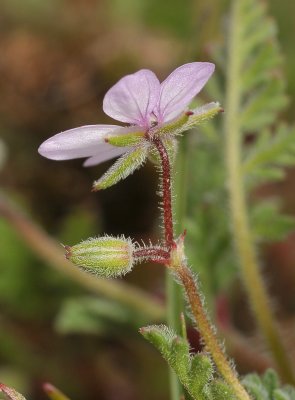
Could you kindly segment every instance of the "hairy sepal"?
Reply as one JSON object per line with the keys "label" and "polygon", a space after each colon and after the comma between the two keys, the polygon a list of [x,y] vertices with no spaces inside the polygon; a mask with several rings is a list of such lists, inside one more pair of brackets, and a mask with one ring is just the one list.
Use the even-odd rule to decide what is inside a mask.
{"label": "hairy sepal", "polygon": [[137,146],[128,151],[114,163],[104,175],[98,180],[94,182],[93,187],[93,191],[105,189],[112,186],[121,180],[124,179],[131,174],[137,169],[145,162],[147,156],[149,144],[147,143],[143,143],[139,146]]}
{"label": "hairy sepal", "polygon": [[194,110],[190,110],[183,114],[179,117],[173,121],[168,123],[159,129],[157,132],[160,136],[164,136],[168,134],[171,135],[178,135],[209,120],[221,112],[223,112],[223,109],[218,102],[211,102],[195,109]]}
{"label": "hairy sepal", "polygon": [[116,136],[112,136],[105,138],[106,142],[114,146],[119,147],[128,147],[137,145],[143,141],[144,136],[144,132],[138,131],[140,132],[133,132],[121,135]]}

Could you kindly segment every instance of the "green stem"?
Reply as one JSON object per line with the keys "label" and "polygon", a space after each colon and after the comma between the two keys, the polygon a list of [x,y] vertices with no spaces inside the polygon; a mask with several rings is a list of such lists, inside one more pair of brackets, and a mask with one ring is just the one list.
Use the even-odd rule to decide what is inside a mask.
{"label": "green stem", "polygon": [[[167,323],[172,329],[179,334],[181,333],[181,323],[180,316],[183,311],[183,299],[181,289],[174,280],[171,274],[167,269],[166,274],[166,287],[167,309],[166,307]],[[171,400],[179,400],[183,392],[178,378],[175,372],[170,368],[169,371],[169,376],[170,388]]]}
{"label": "green stem", "polygon": [[184,257],[180,253],[180,257],[176,254],[175,258],[171,256],[172,262],[169,266],[179,278],[185,290],[192,314],[196,322],[198,331],[204,342],[206,350],[208,351],[215,363],[218,370],[235,394],[238,400],[250,400],[250,398],[246,391],[239,381],[238,377],[232,368],[223,350],[218,341],[215,333],[203,307],[202,300],[196,283],[189,268],[183,262]]}
{"label": "green stem", "polygon": [[228,72],[226,93],[227,97],[225,107],[224,129],[226,138],[226,158],[228,174],[228,186],[230,201],[230,208],[233,233],[236,243],[236,248],[240,259],[241,273],[244,284],[248,294],[250,303],[259,326],[268,343],[281,375],[285,380],[291,383],[295,382],[290,362],[283,345],[271,309],[267,291],[263,280],[259,270],[258,262],[249,226],[245,196],[245,191],[242,178],[241,166],[242,158],[241,152],[242,142],[242,133],[239,124],[239,119],[240,103],[239,80],[241,73],[241,68],[239,54],[239,45],[240,41],[239,36],[239,8],[240,2],[237,0],[233,0],[233,6],[231,20],[232,25],[229,33]]}

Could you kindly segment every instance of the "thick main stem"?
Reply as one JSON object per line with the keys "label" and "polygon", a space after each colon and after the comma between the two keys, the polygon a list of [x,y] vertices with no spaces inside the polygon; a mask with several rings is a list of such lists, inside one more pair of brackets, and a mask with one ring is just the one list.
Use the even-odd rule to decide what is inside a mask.
{"label": "thick main stem", "polygon": [[241,170],[241,141],[242,134],[239,123],[240,99],[239,81],[241,74],[241,68],[239,54],[239,43],[240,39],[239,20],[239,1],[234,0],[231,20],[232,22],[229,38],[229,60],[228,67],[226,112],[224,122],[224,128],[226,139],[226,156],[228,175],[228,185],[233,234],[236,242],[236,246],[240,259],[240,263],[242,276],[245,287],[248,293],[250,303],[259,326],[268,343],[281,375],[285,380],[291,383],[295,383],[292,368],[279,334],[278,329],[271,310],[267,291],[262,277],[259,270],[259,266],[253,243],[249,226],[246,203]]}
{"label": "thick main stem", "polygon": [[250,400],[250,398],[246,391],[239,381],[237,375],[232,369],[229,362],[218,341],[215,333],[208,319],[203,307],[201,298],[195,281],[189,269],[186,265],[180,263],[173,266],[173,271],[176,273],[184,288],[191,308],[191,311],[197,324],[198,330],[205,344],[206,349],[212,357],[219,371],[225,380],[230,386],[239,400]]}

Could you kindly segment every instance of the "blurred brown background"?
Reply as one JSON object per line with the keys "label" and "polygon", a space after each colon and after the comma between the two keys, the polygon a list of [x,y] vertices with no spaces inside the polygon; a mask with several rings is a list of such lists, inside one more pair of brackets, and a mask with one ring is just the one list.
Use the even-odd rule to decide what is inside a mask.
{"label": "blurred brown background", "polygon": [[[154,237],[157,233],[157,178],[153,166],[149,164],[122,183],[102,193],[90,193],[91,183],[107,169],[108,163],[89,169],[81,168],[82,161],[54,162],[38,156],[37,149],[42,141],[60,131],[81,125],[112,122],[103,112],[101,107],[104,94],[122,75],[144,68],[151,68],[162,80],[178,65],[195,60],[210,60],[210,45],[224,41],[222,28],[228,23],[223,14],[228,10],[228,1],[204,0],[171,1],[143,0],[0,0],[0,139],[6,158],[0,173],[1,187],[26,213],[32,219],[60,242],[70,244],[99,233],[119,234],[124,233],[136,239]],[[83,319],[76,303],[69,306],[69,300],[90,295],[82,286],[50,268],[26,246],[5,220],[0,223],[0,380],[12,385],[32,399],[46,399],[41,387],[43,381],[50,381],[62,389],[73,399],[95,400],[100,399],[168,399],[168,377],[165,364],[157,353],[138,336],[137,329],[142,322],[140,314],[132,317],[113,303],[104,303],[103,297],[93,312],[94,318]],[[280,40],[286,57],[286,72],[291,105],[287,119],[292,120],[295,95],[295,57],[293,48],[295,4],[286,0],[274,1],[269,6],[278,23]],[[292,286],[286,289],[287,282],[294,281],[294,236],[289,241],[272,246],[265,253],[274,266],[279,259],[281,267],[280,273],[274,267],[272,281],[274,292],[283,304],[285,312],[294,311],[295,303]],[[148,291],[159,304],[163,304],[164,294],[163,272],[155,266],[145,266],[127,277],[128,282]],[[290,171],[287,181],[263,190],[282,192],[285,209],[293,214],[295,209],[294,185],[295,175]],[[250,329],[244,321],[237,320],[237,325],[246,332]],[[66,307],[71,307],[66,319],[59,316]]]}

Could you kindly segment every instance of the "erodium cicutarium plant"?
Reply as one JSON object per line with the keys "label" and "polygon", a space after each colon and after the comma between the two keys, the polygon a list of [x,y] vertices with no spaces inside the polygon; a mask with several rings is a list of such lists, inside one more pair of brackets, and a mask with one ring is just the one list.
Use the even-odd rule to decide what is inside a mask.
{"label": "erodium cicutarium plant", "polygon": [[[38,150],[41,155],[54,160],[62,160],[87,157],[84,166],[91,166],[116,157],[118,158],[105,174],[93,184],[93,190],[97,191],[111,186],[132,173],[150,157],[156,163],[160,173],[162,216],[164,228],[164,237],[155,245],[142,246],[128,238],[107,236],[89,239],[73,246],[65,246],[66,256],[72,263],[87,271],[103,277],[113,277],[120,276],[130,271],[135,264],[144,261],[151,261],[166,266],[183,288],[195,323],[204,343],[204,352],[192,355],[186,338],[177,336],[166,326],[151,326],[140,329],[143,336],[155,345],[177,374],[182,384],[194,399],[250,399],[218,341],[214,330],[204,309],[197,283],[188,266],[184,248],[185,232],[178,238],[174,236],[172,205],[172,194],[173,166],[177,149],[177,141],[182,133],[223,111],[220,105],[214,102],[195,109],[188,108],[194,97],[198,94],[214,72],[214,64],[206,62],[193,62],[181,66],[171,73],[161,84],[153,72],[145,69],[124,77],[106,93],[103,103],[103,112],[128,126],[108,125],[96,125],[84,126],[59,133],[43,143]],[[213,373],[216,366],[218,373]]]}
{"label": "erodium cicutarium plant", "polygon": [[[54,160],[85,158],[84,166],[88,167],[115,158],[114,163],[104,175],[93,184],[93,191],[106,189],[132,173],[148,159],[154,163],[159,173],[163,236],[154,244],[143,245],[123,236],[114,237],[106,235],[86,240],[79,244],[64,246],[67,260],[61,259],[61,267],[76,274],[75,266],[92,275],[86,277],[87,282],[100,284],[105,282],[94,282],[95,276],[112,278],[124,275],[140,262],[151,261],[166,268],[169,282],[167,293],[169,314],[171,325],[179,318],[179,292],[172,300],[171,284],[173,277],[183,290],[189,309],[188,316],[192,319],[201,338],[202,350],[196,353],[188,344],[183,314],[181,328],[177,333],[165,325],[142,327],[139,332],[161,353],[184,387],[184,391],[171,373],[171,400],[191,398],[195,400],[295,400],[294,376],[289,339],[285,342],[261,271],[258,244],[281,239],[294,228],[294,220],[280,212],[278,203],[272,199],[257,202],[252,190],[265,182],[276,182],[284,177],[286,166],[293,167],[295,162],[295,130],[293,124],[282,123],[281,116],[287,104],[286,88],[275,22],[269,17],[265,0],[233,0],[230,14],[226,21],[226,34],[221,42],[209,48],[211,58],[221,65],[207,89],[210,98],[220,100],[226,111],[205,127],[196,147],[190,149],[182,136],[190,129],[220,113],[223,109],[215,101],[198,108],[190,107],[194,98],[202,89],[214,72],[214,64],[207,62],[193,62],[179,67],[160,84],[154,72],[144,69],[124,77],[107,92],[103,104],[104,113],[123,124],[83,126],[60,133],[45,141],[39,148],[40,154]],[[256,374],[249,374],[240,380],[217,338],[216,331],[204,309],[204,297],[200,292],[197,278],[192,273],[185,254],[188,253],[205,284],[219,283],[220,276],[227,275],[226,279],[235,273],[229,271],[231,265],[240,268],[240,277],[247,292],[253,315],[269,349],[283,385],[274,371],[268,369],[261,378]],[[23,218],[1,197],[0,212],[41,257],[55,261],[55,248],[42,232]],[[174,232],[175,213],[182,224],[185,215],[189,230],[187,242],[184,231],[178,238]],[[11,400],[26,400],[23,396],[0,382],[0,394]],[[70,400],[49,383],[43,387],[50,400]],[[242,340],[244,354],[253,358],[255,369],[260,363],[246,340]],[[173,185],[177,196],[174,213],[172,211]],[[237,263],[232,261],[231,240],[237,256]],[[137,298],[140,310],[147,299]],[[235,335],[228,341],[235,347]]]}

